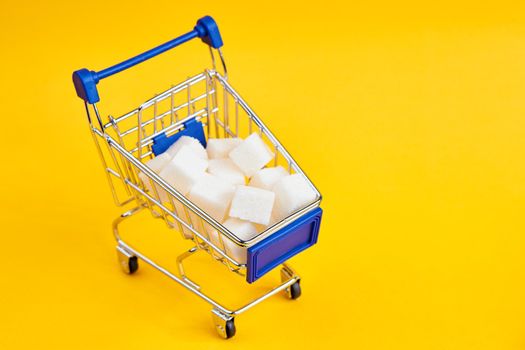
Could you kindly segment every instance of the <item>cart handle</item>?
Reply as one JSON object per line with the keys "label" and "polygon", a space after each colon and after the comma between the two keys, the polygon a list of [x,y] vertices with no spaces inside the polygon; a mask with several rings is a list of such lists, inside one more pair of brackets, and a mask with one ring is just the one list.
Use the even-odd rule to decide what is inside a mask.
{"label": "cart handle", "polygon": [[218,27],[213,18],[209,16],[205,16],[197,21],[197,23],[193,30],[174,39],[129,59],[98,72],[88,70],[84,68],[73,72],[73,82],[78,96],[86,102],[92,104],[100,101],[96,85],[103,79],[127,69],[156,56],[197,37],[201,38],[203,42],[216,49],[222,47],[223,43]]}

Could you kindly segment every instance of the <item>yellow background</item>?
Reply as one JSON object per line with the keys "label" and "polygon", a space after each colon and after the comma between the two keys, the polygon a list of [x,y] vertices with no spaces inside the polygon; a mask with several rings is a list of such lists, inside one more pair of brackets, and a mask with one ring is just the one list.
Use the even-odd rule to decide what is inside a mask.
{"label": "yellow background", "polygon": [[[0,348],[86,349],[287,348],[336,347],[354,349],[521,349],[525,348],[525,266],[524,251],[525,158],[525,15],[519,1],[467,2],[350,2],[231,2],[131,1],[119,3],[107,1],[3,1],[0,12],[3,169],[0,176],[1,196]],[[88,130],[82,102],[75,96],[70,73],[82,67],[99,70],[191,29],[196,19],[206,14],[214,15],[221,29],[231,81],[307,172],[324,196],[324,216],[319,244],[291,260],[303,278],[303,295],[297,302],[276,296],[236,319],[238,334],[230,342],[219,339],[212,328],[209,306],[144,264],[135,276],[122,275],[116,262],[109,222],[122,210],[114,206]],[[196,41],[100,84],[102,114],[119,114],[207,65],[209,56],[202,44]],[[176,254],[189,246],[147,216],[126,227],[130,235],[160,261],[172,266]],[[191,269],[206,286],[234,301],[276,281],[276,275],[251,288],[202,255]]]}

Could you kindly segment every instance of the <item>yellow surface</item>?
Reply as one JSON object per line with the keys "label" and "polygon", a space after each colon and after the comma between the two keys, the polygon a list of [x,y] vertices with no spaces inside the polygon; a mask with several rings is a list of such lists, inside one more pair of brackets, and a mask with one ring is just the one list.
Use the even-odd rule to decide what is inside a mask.
{"label": "yellow surface", "polygon": [[[309,3],[196,1],[129,2],[13,2],[3,4],[0,12],[2,125],[4,163],[1,174],[2,208],[1,212],[0,349],[164,349],[207,348],[294,349],[331,346],[352,349],[524,349],[525,341],[524,207],[525,201],[525,15],[518,2],[395,3]],[[123,276],[116,263],[109,223],[117,214],[90,137],[81,101],[75,96],[70,73],[79,68],[101,69],[189,30],[203,14],[212,14],[220,25],[233,84],[291,152],[323,193],[325,214],[319,244],[291,261],[303,277],[303,297],[294,303],[278,296],[237,318],[238,335],[229,342],[217,338],[212,327],[209,306],[144,264],[136,276]],[[117,115],[205,66],[208,61],[206,48],[196,42],[101,84],[102,112]],[[136,240],[165,263],[188,245],[168,234],[161,224],[146,217],[127,226]],[[206,276],[207,286],[235,301],[243,298],[243,282],[201,256],[191,271]],[[276,275],[247,292],[272,284]]]}

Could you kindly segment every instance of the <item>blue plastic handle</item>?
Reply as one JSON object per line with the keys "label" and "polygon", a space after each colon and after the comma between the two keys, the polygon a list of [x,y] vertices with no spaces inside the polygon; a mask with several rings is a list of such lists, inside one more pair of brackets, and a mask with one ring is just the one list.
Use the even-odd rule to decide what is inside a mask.
{"label": "blue plastic handle", "polygon": [[73,82],[78,96],[88,103],[93,104],[100,100],[96,85],[99,81],[136,65],[197,37],[201,38],[203,42],[216,49],[222,47],[223,43],[218,27],[213,18],[209,16],[205,16],[197,21],[197,23],[193,30],[161,45],[120,63],[97,72],[86,69],[82,69],[78,70],[73,73]]}

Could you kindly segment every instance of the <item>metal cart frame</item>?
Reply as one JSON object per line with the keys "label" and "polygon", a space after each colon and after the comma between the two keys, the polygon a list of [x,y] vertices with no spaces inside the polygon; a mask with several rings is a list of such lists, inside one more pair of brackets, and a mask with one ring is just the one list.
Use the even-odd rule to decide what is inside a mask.
{"label": "metal cart frame", "polygon": [[[225,60],[221,50],[222,42],[216,23],[211,17],[207,16],[199,20],[192,31],[133,58],[98,72],[82,69],[73,73],[73,80],[78,96],[84,100],[90,129],[110,185],[115,202],[119,206],[134,204],[133,208],[125,212],[113,221],[113,231],[117,244],[117,254],[121,268],[125,273],[132,274],[138,269],[138,260],[142,260],[212,305],[212,316],[218,334],[227,339],[236,333],[234,318],[267,298],[284,291],[289,298],[296,299],[301,295],[300,277],[285,261],[316,243],[322,214],[320,207],[321,195],[287,151],[228,82]],[[275,153],[274,165],[284,165],[290,173],[302,174],[316,195],[315,200],[285,218],[281,218],[250,240],[242,240],[185,197],[143,163],[163,152],[183,135],[195,137],[205,146],[207,137],[237,137],[257,132]],[[97,88],[99,81],[197,37],[210,46],[212,68],[187,79],[145,102],[135,109],[117,118],[108,117],[109,121],[104,123],[97,106],[100,99]],[[205,251],[231,271],[245,277],[250,284],[276,267],[281,265],[281,284],[239,308],[228,308],[203,292],[200,285],[185,275],[183,261],[199,251]],[[191,239],[196,245],[179,255],[177,261],[178,271],[174,273],[160,265],[123,240],[118,227],[123,221],[136,215],[145,209],[149,210],[153,217],[164,220],[168,227],[177,229],[185,239]],[[240,262],[231,256],[228,246],[225,242],[247,250],[247,262]],[[215,61],[216,52],[222,64],[223,75],[217,71]]]}

